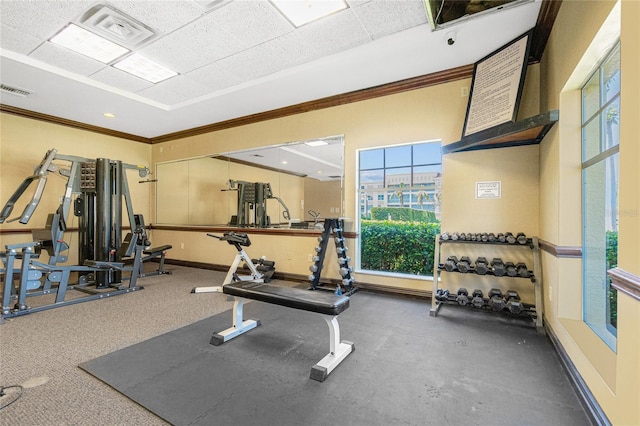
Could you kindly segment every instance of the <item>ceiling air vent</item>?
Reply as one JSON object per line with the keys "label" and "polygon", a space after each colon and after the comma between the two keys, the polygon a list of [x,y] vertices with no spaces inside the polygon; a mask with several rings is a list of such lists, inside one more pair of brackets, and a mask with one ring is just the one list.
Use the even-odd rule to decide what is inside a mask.
{"label": "ceiling air vent", "polygon": [[132,49],[140,47],[156,37],[156,33],[148,26],[140,22],[109,6],[103,5],[96,5],[78,18],[76,22],[85,28],[125,47]]}
{"label": "ceiling air vent", "polygon": [[0,84],[0,92],[7,93],[23,97],[26,97],[33,93],[29,91],[15,87],[4,84]]}

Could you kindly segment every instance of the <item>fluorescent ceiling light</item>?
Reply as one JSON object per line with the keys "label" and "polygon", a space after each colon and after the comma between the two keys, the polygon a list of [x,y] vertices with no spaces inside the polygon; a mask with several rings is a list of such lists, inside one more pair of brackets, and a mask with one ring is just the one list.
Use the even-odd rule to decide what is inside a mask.
{"label": "fluorescent ceiling light", "polygon": [[315,140],[317,141],[312,141],[304,142],[304,144],[308,146],[315,147],[319,146],[328,145],[328,144],[326,141],[322,140]]}
{"label": "fluorescent ceiling light", "polygon": [[299,27],[313,21],[336,12],[347,8],[348,6],[344,0],[271,0],[273,4],[277,7],[284,16],[291,21],[294,26]]}
{"label": "fluorescent ceiling light", "polygon": [[179,74],[178,73],[160,65],[136,53],[135,53],[114,64],[113,66],[124,71],[153,83],[157,83]]}
{"label": "fluorescent ceiling light", "polygon": [[104,38],[82,28],[74,24],[70,24],[49,40],[51,42],[97,60],[104,63],[108,63],[116,59],[129,52],[129,50]]}

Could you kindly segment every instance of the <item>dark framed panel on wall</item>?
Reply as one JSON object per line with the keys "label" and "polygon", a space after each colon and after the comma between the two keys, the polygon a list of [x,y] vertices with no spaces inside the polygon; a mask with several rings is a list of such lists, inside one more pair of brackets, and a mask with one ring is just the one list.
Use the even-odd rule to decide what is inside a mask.
{"label": "dark framed panel on wall", "polygon": [[515,122],[525,81],[526,71],[533,33],[532,29],[505,45],[486,56],[474,64],[473,75],[463,129],[462,138],[507,122]]}

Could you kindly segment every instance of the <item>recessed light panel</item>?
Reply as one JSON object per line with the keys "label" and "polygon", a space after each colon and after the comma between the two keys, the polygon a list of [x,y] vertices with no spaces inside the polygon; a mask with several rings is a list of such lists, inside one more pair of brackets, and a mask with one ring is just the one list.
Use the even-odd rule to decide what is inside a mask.
{"label": "recessed light panel", "polygon": [[304,142],[305,145],[313,147],[328,145],[328,144],[326,141],[322,140],[317,140],[315,141],[310,141]]}
{"label": "recessed light panel", "polygon": [[82,28],[74,24],[70,24],[49,40],[52,42],[59,45],[104,63],[109,63],[129,52],[129,50],[104,38]]}
{"label": "recessed light panel", "polygon": [[347,8],[348,6],[344,0],[270,0],[280,11],[294,26],[299,27],[313,21],[336,12]]}
{"label": "recessed light panel", "polygon": [[117,68],[153,83],[157,83],[179,74],[138,54],[133,54],[112,65]]}

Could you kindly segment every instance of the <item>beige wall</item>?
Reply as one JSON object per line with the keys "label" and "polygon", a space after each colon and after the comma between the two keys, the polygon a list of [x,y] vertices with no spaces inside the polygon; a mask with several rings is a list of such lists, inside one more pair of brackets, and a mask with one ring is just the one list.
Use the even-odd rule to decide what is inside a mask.
{"label": "beige wall", "polygon": [[[608,16],[617,14],[613,27],[620,23],[622,91],[621,99],[620,178],[619,267],[636,275],[640,274],[640,178],[639,112],[640,86],[636,76],[640,75],[639,57],[640,47],[640,2],[625,0],[621,2],[622,12],[616,12],[615,2],[605,1],[578,2],[574,1],[563,2],[541,64],[541,102],[544,109],[560,109],[560,121],[540,145],[540,237],[556,246],[581,247],[581,183],[580,88],[598,58],[616,42],[616,30],[610,28]],[[612,424],[627,425],[640,425],[640,387],[640,302],[625,294],[618,292],[618,322],[617,351],[612,351],[582,320],[582,262],[575,258],[560,258],[544,253],[543,261],[546,319]]]}
{"label": "beige wall", "polygon": [[[412,142],[441,139],[447,143],[459,140],[466,107],[467,97],[461,95],[461,87],[469,88],[469,79],[385,97],[306,113],[159,144],[153,146],[153,162],[159,162],[268,145],[275,145],[293,141],[318,138],[328,135],[345,134],[345,148],[344,214],[348,219],[347,230],[353,230],[353,222],[356,212],[356,149]],[[260,252],[253,244],[248,251],[251,256],[265,255],[276,261],[278,271],[308,275],[309,257],[317,243],[314,237],[278,237],[256,236],[255,240],[262,239],[271,241],[271,245],[265,243],[266,251]],[[194,244],[189,232],[154,231],[154,237],[159,245],[174,241],[185,242],[185,248],[172,251],[170,255],[179,259],[222,264],[229,263],[234,254],[231,250],[211,250],[211,241]],[[432,283],[425,279],[408,279],[390,278],[378,275],[361,275],[358,279],[377,284],[430,291]],[[339,278],[337,271],[337,262],[328,262],[329,268],[322,275],[331,278]],[[347,244],[354,259],[355,241],[349,240]]]}
{"label": "beige wall", "polygon": [[[575,125],[579,100],[567,84],[615,2],[601,1],[581,2],[564,0],[541,64],[530,67],[520,117],[560,108],[560,120],[540,145],[445,155],[443,162],[443,230],[466,232],[527,232],[558,246],[581,246],[580,218],[579,133]],[[58,148],[61,153],[90,157],[105,157],[145,165],[236,150],[340,134],[345,134],[345,216],[352,219],[347,226],[351,231],[356,213],[356,150],[417,141],[440,140],[445,144],[459,140],[467,101],[460,91],[471,83],[468,79],[423,89],[234,128],[150,146],[0,113],[0,197],[4,202],[49,148]],[[612,423],[626,425],[640,424],[639,386],[640,370],[640,304],[629,296],[619,294],[618,341],[617,353],[612,352],[581,322],[581,259],[559,258],[543,252],[545,317]],[[620,220],[620,268],[640,276],[640,159],[639,80],[631,77],[640,75],[638,60],[640,48],[640,1],[622,1],[622,82]],[[154,245],[173,244],[168,257],[198,262],[229,264],[236,253],[202,232],[153,230],[151,238]],[[277,270],[307,275],[308,257],[317,243],[315,237],[281,237],[255,234],[248,252],[253,258],[264,255],[277,262]],[[146,216],[148,223],[154,222],[154,186],[130,181],[136,208]],[[431,290],[431,281],[394,278],[358,273],[357,280],[410,289]],[[504,194],[499,200],[476,200],[472,192],[476,181],[500,180]],[[43,223],[48,211],[58,205],[54,194],[38,211],[33,223]],[[330,262],[325,277],[338,277],[336,262]],[[2,245],[21,238],[1,235]],[[2,229],[20,228],[19,223],[3,224]],[[348,247],[355,250],[354,241],[349,239]],[[453,289],[460,283],[450,283]]]}

